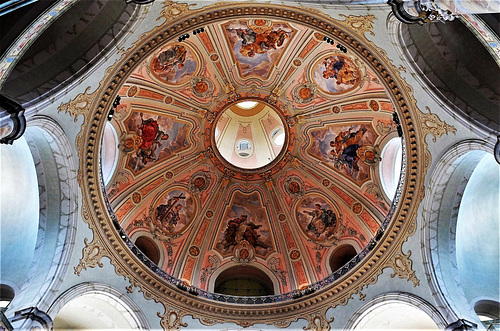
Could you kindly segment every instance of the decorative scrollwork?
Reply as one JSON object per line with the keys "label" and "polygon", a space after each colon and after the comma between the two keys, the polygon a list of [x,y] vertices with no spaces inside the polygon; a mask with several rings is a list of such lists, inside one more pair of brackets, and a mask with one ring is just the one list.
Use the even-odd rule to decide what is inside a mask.
{"label": "decorative scrollwork", "polygon": [[421,123],[421,127],[424,135],[431,134],[433,137],[433,142],[436,142],[437,137],[441,137],[443,134],[447,134],[450,132],[456,135],[456,128],[453,126],[448,124],[444,121],[441,121],[437,115],[431,113],[430,109],[427,106],[425,107],[428,111],[428,113],[420,113],[419,118]]}
{"label": "decorative scrollwork", "polygon": [[92,94],[87,94],[91,87],[88,85],[84,93],[78,94],[76,98],[67,103],[62,103],[58,108],[59,112],[65,111],[63,112],[68,113],[74,118],[74,122],[77,122],[78,116],[87,114],[90,110],[90,105],[96,94],[96,92],[100,89],[96,89]]}
{"label": "decorative scrollwork", "polygon": [[365,37],[364,36],[365,32],[369,32],[371,36],[375,36],[373,29],[373,21],[377,18],[373,15],[358,16],[352,15],[347,16],[342,14],[338,15],[342,17],[346,17],[344,21],[340,21],[338,22],[352,29],[361,36]]}
{"label": "decorative scrollwork", "polygon": [[326,317],[326,310],[323,310],[323,311],[316,313],[311,314],[306,317],[306,321],[307,320],[309,324],[308,325],[303,327],[303,330],[320,331],[327,331],[331,329],[330,324],[334,319],[333,317],[329,319],[329,318]]}
{"label": "decorative scrollwork", "polygon": [[186,327],[189,325],[186,323],[182,323],[182,319],[186,315],[182,313],[178,309],[174,309],[164,304],[165,312],[164,314],[157,313],[157,316],[161,318],[160,324],[164,330],[168,330],[177,331],[182,327]]}
{"label": "decorative scrollwork", "polygon": [[84,238],[84,242],[86,246],[82,249],[83,256],[80,260],[79,264],[74,268],[74,273],[79,276],[82,270],[88,268],[86,267],[93,268],[99,265],[102,269],[103,265],[100,261],[102,257],[106,255],[104,248],[99,240],[95,239],[90,243],[88,242],[88,238]]}
{"label": "decorative scrollwork", "polygon": [[190,11],[190,6],[194,6],[196,4],[193,4],[177,3],[170,0],[166,0],[164,4],[164,9],[160,12],[161,16],[156,19],[157,21],[162,17],[166,19],[166,23],[171,21],[179,17],[183,16],[186,12]]}
{"label": "decorative scrollwork", "polygon": [[412,252],[409,249],[408,254],[404,254],[403,252],[399,252],[395,253],[389,261],[387,267],[393,268],[394,273],[390,275],[392,279],[396,276],[403,279],[407,279],[408,281],[412,281],[415,287],[420,285],[420,282],[416,276],[414,271],[412,267],[413,262],[410,258]]}

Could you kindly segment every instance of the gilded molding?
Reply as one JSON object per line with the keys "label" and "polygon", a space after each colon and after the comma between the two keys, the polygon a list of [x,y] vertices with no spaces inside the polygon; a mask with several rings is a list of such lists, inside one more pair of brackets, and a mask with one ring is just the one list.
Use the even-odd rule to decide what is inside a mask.
{"label": "gilded molding", "polygon": [[432,114],[428,106],[426,106],[428,113],[420,112],[419,117],[421,123],[421,127],[424,135],[431,134],[433,137],[433,142],[436,142],[437,137],[441,137],[443,134],[447,134],[450,132],[456,135],[456,129],[454,126],[450,125],[445,122],[440,120],[436,114]]}
{"label": "gilded molding", "polygon": [[162,17],[166,19],[166,23],[168,23],[180,17],[184,16],[186,12],[190,11],[190,7],[195,5],[193,4],[177,3],[170,0],[165,0],[164,4],[164,8],[161,12],[160,15],[162,15],[155,20],[157,21],[162,18]]}
{"label": "gilded molding", "polygon": [[90,243],[88,242],[88,238],[84,238],[84,242],[86,246],[83,248],[82,252],[83,256],[80,260],[79,264],[74,268],[74,273],[79,276],[83,269],[92,268],[98,266],[102,268],[103,264],[100,261],[102,257],[109,255],[105,254],[105,249],[99,240],[95,239]]}
{"label": "gilded molding", "polygon": [[157,313],[157,316],[161,318],[160,323],[161,327],[165,330],[178,331],[182,327],[187,327],[188,324],[182,322],[183,317],[187,315],[183,313],[179,310],[164,304],[165,312],[164,314]]}
{"label": "gilded molding", "polygon": [[326,316],[327,309],[324,309],[319,312],[313,313],[306,316],[306,319],[308,323],[308,325],[303,327],[303,330],[320,331],[328,331],[332,328],[330,328],[330,323],[334,321],[333,317],[329,319]]}
{"label": "gilded molding", "polygon": [[91,108],[90,106],[93,100],[96,96],[99,89],[96,89],[93,93],[87,94],[91,87],[89,85],[84,92],[85,93],[81,93],[74,99],[67,103],[62,103],[58,108],[58,113],[63,111],[70,114],[70,116],[74,117],[74,122],[77,122],[79,114],[84,116],[84,117],[90,113]]}
{"label": "gilded molding", "polygon": [[416,276],[412,266],[413,263],[410,257],[412,253],[410,249],[407,254],[401,253],[403,252],[398,252],[392,256],[390,260],[388,261],[387,266],[392,268],[394,272],[391,274],[391,278],[394,278],[396,276],[403,279],[407,279],[408,281],[412,281],[415,287],[420,285],[420,282]]}
{"label": "gilded molding", "polygon": [[369,14],[371,15],[360,16],[339,14],[339,16],[344,17],[346,20],[338,22],[348,27],[354,31],[362,37],[366,39],[365,34],[368,31],[370,35],[375,36],[373,29],[373,21],[377,18],[373,15]]}

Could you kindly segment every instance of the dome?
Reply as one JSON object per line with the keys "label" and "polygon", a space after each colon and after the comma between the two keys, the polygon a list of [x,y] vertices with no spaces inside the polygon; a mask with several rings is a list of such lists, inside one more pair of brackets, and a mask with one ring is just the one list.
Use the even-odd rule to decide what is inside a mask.
{"label": "dome", "polygon": [[403,152],[385,162],[384,167],[402,167],[399,180],[391,177],[396,195],[388,197],[383,188],[382,150],[397,137],[412,131],[411,116],[407,116],[403,130],[397,117],[408,112],[408,107],[394,109],[395,90],[387,71],[360,43],[337,28],[330,31],[309,25],[308,21],[289,19],[293,11],[276,17],[255,11],[239,18],[215,19],[183,28],[183,35],[170,34],[167,26],[153,33],[128,52],[130,60],[124,59],[110,71],[115,75],[105,93],[114,95],[97,108],[98,117],[116,96],[121,97],[110,122],[118,139],[116,145],[101,141],[103,151],[108,155],[115,150],[118,156],[108,184],[101,184],[102,197],[95,197],[98,204],[107,205],[102,220],[104,235],[114,237],[114,248],[145,283],[143,290],[152,285],[152,297],[185,295],[202,305],[233,304],[260,320],[255,310],[261,305],[283,303],[282,309],[313,292],[340,293],[337,297],[349,296],[342,282],[349,282],[373,271],[365,264],[374,258],[375,247],[385,251],[394,237],[384,237],[387,230],[398,232],[397,213],[407,213],[400,206],[402,184],[405,179],[406,144],[414,144],[414,137],[399,139]]}

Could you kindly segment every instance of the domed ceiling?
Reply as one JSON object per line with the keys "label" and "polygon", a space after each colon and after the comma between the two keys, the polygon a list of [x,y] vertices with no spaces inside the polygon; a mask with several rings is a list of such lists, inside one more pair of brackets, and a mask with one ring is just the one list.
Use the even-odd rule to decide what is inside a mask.
{"label": "domed ceiling", "polygon": [[[206,325],[228,320],[246,326],[263,321],[283,327],[298,319],[297,311],[323,311],[323,316],[334,298],[344,305],[351,296],[375,281],[385,267],[392,267],[397,275],[417,283],[408,254],[401,253],[401,245],[416,228],[411,220],[422,197],[422,184],[416,173],[423,173],[428,160],[415,121],[414,101],[405,85],[380,50],[362,35],[371,25],[370,18],[348,18],[343,25],[317,12],[253,4],[241,9],[224,4],[191,11],[184,5],[172,5],[164,10],[165,23],[141,37],[113,67],[109,68],[91,104],[81,95],[71,102],[90,104],[89,120],[76,140],[82,151],[79,178],[84,198],[83,216],[95,233],[92,243],[86,242],[84,256],[107,255],[119,274],[125,276],[148,297],[163,303],[162,326],[180,325],[183,316],[190,314]],[[252,285],[242,292],[233,286],[246,276]],[[103,178],[99,181],[97,157],[100,153]],[[112,107],[115,111],[110,122],[104,121]],[[121,101],[117,107],[111,105],[118,95]]]}
{"label": "domed ceiling", "polygon": [[[381,83],[360,57],[335,42],[325,42],[325,35],[298,24],[277,19],[247,17],[239,20],[228,20],[206,25],[194,35],[162,45],[138,65],[120,89],[121,102],[111,123],[117,133],[119,154],[114,179],[107,188],[108,196],[121,226],[132,239],[144,234],[154,240],[162,258],[159,267],[169,274],[205,290],[213,290],[210,274],[215,267],[223,269],[238,264],[254,266],[273,276],[279,285],[279,293],[285,293],[325,278],[332,272],[328,260],[333,248],[348,243],[359,250],[367,245],[388,213],[392,198],[382,193],[379,173],[381,149],[396,134],[392,119],[393,109]],[[275,136],[284,133],[284,141],[276,143]],[[115,149],[114,145],[105,145],[104,149]],[[246,105],[244,100],[258,103]]]}

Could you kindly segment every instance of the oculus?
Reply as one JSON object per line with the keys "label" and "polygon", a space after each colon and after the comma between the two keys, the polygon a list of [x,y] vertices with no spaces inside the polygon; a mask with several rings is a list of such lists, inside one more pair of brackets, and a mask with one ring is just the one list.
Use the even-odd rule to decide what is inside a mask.
{"label": "oculus", "polygon": [[270,106],[260,101],[245,100],[230,106],[223,111],[219,117],[215,126],[215,145],[222,158],[230,164],[236,167],[246,169],[258,169],[267,165],[277,158],[280,154],[285,144],[286,135],[284,125],[281,118],[275,110]]}

